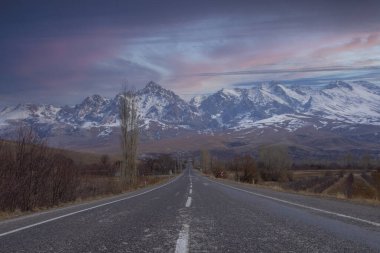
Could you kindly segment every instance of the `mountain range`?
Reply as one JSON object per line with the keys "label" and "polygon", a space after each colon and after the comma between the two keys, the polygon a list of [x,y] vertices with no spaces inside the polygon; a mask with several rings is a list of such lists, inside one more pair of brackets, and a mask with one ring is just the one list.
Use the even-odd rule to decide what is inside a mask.
{"label": "mountain range", "polygon": [[[143,89],[137,91],[138,112],[140,120],[142,152],[156,152],[193,151],[205,148],[227,152],[249,152],[264,144],[280,144],[287,145],[295,157],[302,157],[305,153],[320,156],[335,156],[343,152],[368,152],[377,156],[380,144],[380,86],[366,81],[355,81],[351,82],[335,81],[323,85],[311,87],[306,85],[285,85],[279,82],[271,82],[256,84],[248,88],[223,89],[209,95],[197,96],[187,102],[173,92],[153,82],[148,83]],[[100,95],[93,95],[86,98],[80,104],[63,106],[28,104],[22,104],[0,108],[0,137],[7,139],[15,138],[20,124],[28,124],[42,137],[46,138],[50,145],[66,148],[104,152],[118,152],[119,145],[118,110],[119,93],[113,98],[107,98]]]}

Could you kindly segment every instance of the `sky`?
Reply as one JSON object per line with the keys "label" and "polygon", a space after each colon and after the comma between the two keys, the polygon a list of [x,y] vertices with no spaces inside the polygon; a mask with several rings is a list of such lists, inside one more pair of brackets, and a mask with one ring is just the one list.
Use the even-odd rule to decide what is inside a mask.
{"label": "sky", "polygon": [[222,88],[245,86],[262,81],[300,81],[311,84],[318,80],[333,80],[338,79],[380,81],[380,0],[343,1],[302,1],[208,0],[125,0],[121,1],[79,0],[32,0],[1,0],[0,5],[0,105],[23,103],[75,104],[88,95],[97,94],[111,97],[120,91],[124,82],[136,88],[141,88],[151,80],[187,99],[195,95],[211,93]]}

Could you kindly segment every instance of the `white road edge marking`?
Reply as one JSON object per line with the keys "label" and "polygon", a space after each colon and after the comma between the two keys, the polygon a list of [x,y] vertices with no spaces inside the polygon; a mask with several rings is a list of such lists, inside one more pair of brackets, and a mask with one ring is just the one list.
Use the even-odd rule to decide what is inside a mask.
{"label": "white road edge marking", "polygon": [[248,193],[254,195],[269,199],[288,204],[319,212],[334,215],[340,217],[357,221],[369,224],[375,226],[380,227],[380,223],[375,222],[355,217],[339,213],[313,207],[293,202],[269,196],[262,194],[249,191],[241,189],[231,186],[205,178],[208,180],[217,184],[240,191]]}
{"label": "white road edge marking", "polygon": [[87,208],[73,212],[46,220],[29,225],[15,229],[12,230],[7,232],[1,233],[0,236],[1,237],[11,234],[37,226],[57,220],[70,216],[80,213],[95,209],[101,207],[109,205],[126,200],[139,196],[143,195],[166,186],[174,182],[183,176],[179,176],[173,180],[166,183],[155,188],[150,189],[144,192],[136,194],[137,195],[130,196],[112,201],[101,204]]}
{"label": "white road edge marking", "polygon": [[175,253],[185,253],[189,252],[189,226],[188,224],[184,224],[181,231],[180,230],[179,236],[176,243]]}
{"label": "white road edge marking", "polygon": [[186,200],[186,205],[184,206],[189,207],[191,206],[192,198],[193,197],[188,197],[187,202]]}

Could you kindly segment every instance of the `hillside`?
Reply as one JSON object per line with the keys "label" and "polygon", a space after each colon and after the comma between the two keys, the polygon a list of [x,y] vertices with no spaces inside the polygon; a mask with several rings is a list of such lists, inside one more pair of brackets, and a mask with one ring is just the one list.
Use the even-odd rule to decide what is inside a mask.
{"label": "hillside", "polygon": [[[50,147],[49,146],[48,150],[55,154],[61,154],[68,158],[69,158],[73,160],[75,164],[88,165],[94,164],[95,163],[99,163],[99,162],[101,158],[102,154],[97,153],[81,152],[73,150],[62,149]],[[2,140],[0,138],[0,147],[3,148],[11,148],[11,149],[15,147],[16,143],[12,141],[8,141]],[[110,156],[111,160],[116,160],[116,157],[111,157]]]}

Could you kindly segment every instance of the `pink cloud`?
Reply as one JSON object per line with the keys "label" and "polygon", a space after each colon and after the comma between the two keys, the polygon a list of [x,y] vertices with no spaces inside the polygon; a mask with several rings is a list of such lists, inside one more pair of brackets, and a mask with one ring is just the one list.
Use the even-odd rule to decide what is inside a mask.
{"label": "pink cloud", "polygon": [[81,35],[65,37],[56,37],[31,41],[24,43],[19,42],[20,54],[20,60],[13,67],[13,72],[37,83],[44,86],[59,86],[69,84],[73,82],[82,80],[86,78],[86,73],[96,64],[116,56],[120,46],[114,39],[109,39],[100,32],[89,35]]}
{"label": "pink cloud", "polygon": [[315,51],[312,55],[314,57],[323,58],[328,56],[335,55],[342,53],[349,52],[357,50],[362,50],[371,48],[380,45],[380,36],[377,34],[371,34],[363,38],[361,37],[356,37],[352,39],[348,42],[335,46],[321,48]]}

